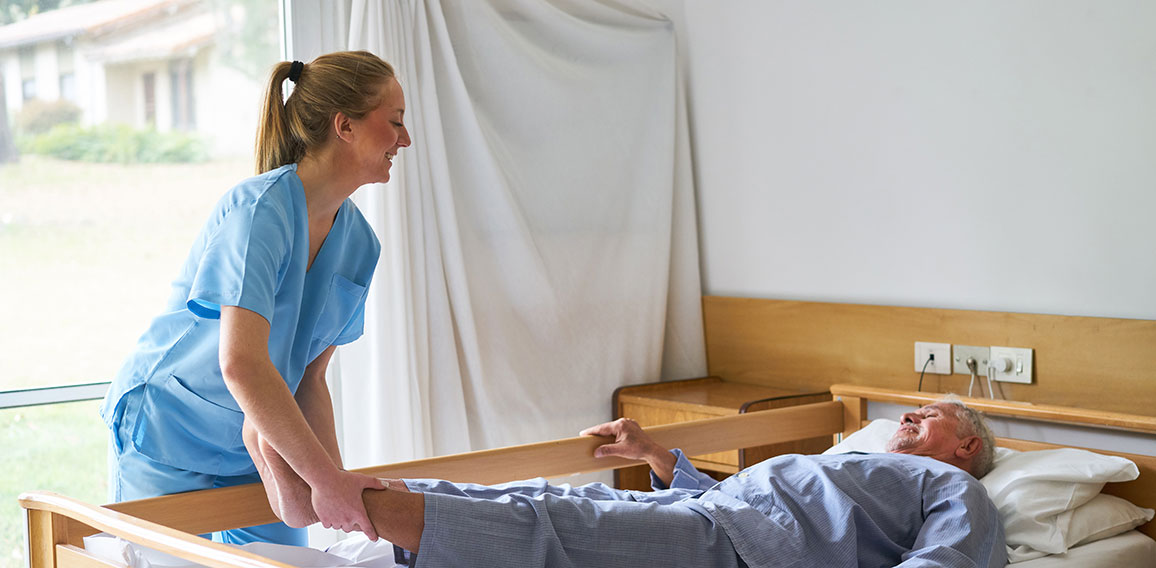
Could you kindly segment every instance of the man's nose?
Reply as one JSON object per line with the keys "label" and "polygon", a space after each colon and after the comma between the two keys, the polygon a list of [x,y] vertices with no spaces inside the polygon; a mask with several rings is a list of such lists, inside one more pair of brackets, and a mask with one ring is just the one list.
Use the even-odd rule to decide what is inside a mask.
{"label": "man's nose", "polygon": [[919,416],[913,413],[904,413],[901,418],[901,422],[906,423],[910,423],[917,424],[919,421]]}

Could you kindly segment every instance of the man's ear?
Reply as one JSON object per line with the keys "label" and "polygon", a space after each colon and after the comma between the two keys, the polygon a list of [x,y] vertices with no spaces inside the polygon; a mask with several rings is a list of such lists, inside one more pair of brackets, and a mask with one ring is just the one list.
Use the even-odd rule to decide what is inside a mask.
{"label": "man's ear", "polygon": [[353,138],[353,130],[352,119],[339,110],[334,116],[332,122],[333,129],[337,138],[346,142],[352,142]]}
{"label": "man's ear", "polygon": [[977,455],[983,448],[983,440],[977,436],[970,436],[961,440],[955,452],[956,457],[963,459],[970,459]]}

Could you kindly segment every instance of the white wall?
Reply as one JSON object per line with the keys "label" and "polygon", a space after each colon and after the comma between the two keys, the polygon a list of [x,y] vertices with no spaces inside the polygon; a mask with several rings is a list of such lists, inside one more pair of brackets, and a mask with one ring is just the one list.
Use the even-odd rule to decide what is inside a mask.
{"label": "white wall", "polygon": [[682,47],[688,60],[705,294],[931,307],[1156,319],[1156,33],[1156,4],[1147,0],[1086,1],[1056,0],[921,2],[666,0],[667,8],[685,32]]}

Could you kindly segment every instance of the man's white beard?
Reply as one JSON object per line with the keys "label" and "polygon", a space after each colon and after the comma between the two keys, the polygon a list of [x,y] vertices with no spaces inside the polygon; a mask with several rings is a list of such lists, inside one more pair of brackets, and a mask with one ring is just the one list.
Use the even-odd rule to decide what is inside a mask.
{"label": "man's white beard", "polygon": [[916,445],[918,441],[918,434],[913,432],[899,432],[887,441],[886,452],[896,452]]}

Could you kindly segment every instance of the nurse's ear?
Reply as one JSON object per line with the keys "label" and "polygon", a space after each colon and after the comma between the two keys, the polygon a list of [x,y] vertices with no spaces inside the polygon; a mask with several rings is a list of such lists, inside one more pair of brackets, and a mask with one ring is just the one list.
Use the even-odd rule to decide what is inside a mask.
{"label": "nurse's ear", "polygon": [[337,138],[345,142],[352,142],[354,137],[353,120],[342,112],[338,111],[334,116],[332,120],[332,127]]}

